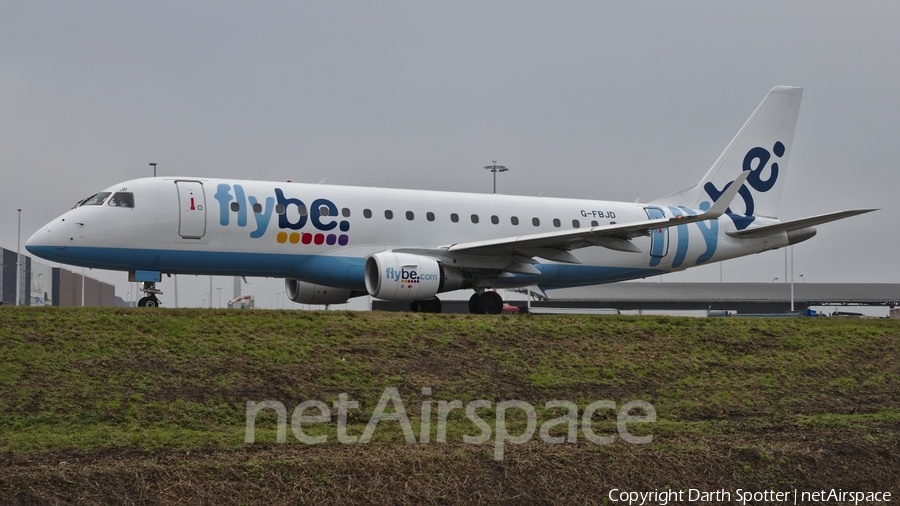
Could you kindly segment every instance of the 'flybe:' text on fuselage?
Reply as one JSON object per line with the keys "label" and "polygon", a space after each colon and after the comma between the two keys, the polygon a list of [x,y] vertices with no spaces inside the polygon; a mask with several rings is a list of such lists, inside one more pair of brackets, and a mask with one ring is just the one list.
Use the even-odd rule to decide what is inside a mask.
{"label": "'flybe:' text on fuselage", "polygon": [[313,200],[308,207],[300,198],[286,197],[282,188],[274,188],[274,196],[266,196],[264,200],[247,194],[242,186],[238,184],[231,185],[223,183],[218,185],[214,197],[219,205],[219,222],[221,226],[229,226],[235,214],[237,227],[246,227],[248,223],[248,213],[253,215],[255,228],[248,234],[250,238],[257,239],[265,237],[274,213],[277,217],[279,231],[276,236],[277,243],[328,245],[346,246],[349,242],[349,236],[345,233],[350,230],[350,221],[340,220],[337,206],[330,200],[321,198]]}

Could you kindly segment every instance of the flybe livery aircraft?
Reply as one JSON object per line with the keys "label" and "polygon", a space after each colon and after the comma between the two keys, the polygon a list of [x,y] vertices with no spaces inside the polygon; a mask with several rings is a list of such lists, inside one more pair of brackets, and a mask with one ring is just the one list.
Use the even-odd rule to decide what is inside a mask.
{"label": "flybe livery aircraft", "polygon": [[779,221],[778,214],[803,89],[780,86],[772,89],[699,183],[646,204],[588,200],[215,179],[199,177],[165,177],[138,179],[117,184],[84,200],[36,232],[26,243],[27,250],[43,259],[85,267],[127,271],[131,281],[142,282],[141,306],[158,306],[162,274],[284,277],[290,300],[307,304],[336,304],[366,294],[380,299],[410,302],[414,311],[441,312],[439,293],[461,289],[475,290],[468,307],[474,313],[500,313],[503,301],[493,288],[537,286],[542,289],[606,283],[657,275],[791,245],[815,236],[815,225],[871,211],[866,209],[844,211],[791,221]]}

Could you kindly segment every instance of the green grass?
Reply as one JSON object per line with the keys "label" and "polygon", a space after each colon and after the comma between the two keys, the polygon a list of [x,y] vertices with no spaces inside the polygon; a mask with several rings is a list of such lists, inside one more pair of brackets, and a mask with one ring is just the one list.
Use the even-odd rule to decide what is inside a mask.
{"label": "green grass", "polygon": [[[655,435],[654,445],[664,449],[667,436],[753,434],[771,431],[852,430],[895,438],[900,417],[900,325],[895,321],[831,319],[710,319],[576,316],[508,317],[332,312],[23,308],[0,308],[0,452],[27,454],[59,450],[89,451],[107,448],[168,449],[233,449],[243,447],[246,401],[277,400],[290,411],[303,400],[320,400],[330,405],[343,392],[361,405],[351,412],[349,433],[359,435],[385,387],[398,388],[418,437],[420,403],[430,399],[435,417],[439,400],[524,400],[534,405],[543,422],[560,414],[543,408],[547,400],[562,399],[577,403],[580,410],[593,401],[607,399],[619,406],[637,398],[654,404],[659,421],[634,430]],[[459,442],[464,434],[477,435],[480,430],[457,409],[450,415],[447,440]],[[395,422],[382,422],[372,441],[382,444],[403,443],[403,433]],[[275,441],[275,415],[269,410],[258,417],[256,441]],[[330,444],[337,444],[334,423],[310,427],[309,434],[328,434]],[[516,435],[525,425],[524,416],[511,411],[510,432]],[[597,431],[608,431],[613,422],[597,417]],[[432,387],[432,396],[422,397],[421,387]],[[482,415],[493,426],[491,412]],[[298,444],[288,431],[288,442]]]}

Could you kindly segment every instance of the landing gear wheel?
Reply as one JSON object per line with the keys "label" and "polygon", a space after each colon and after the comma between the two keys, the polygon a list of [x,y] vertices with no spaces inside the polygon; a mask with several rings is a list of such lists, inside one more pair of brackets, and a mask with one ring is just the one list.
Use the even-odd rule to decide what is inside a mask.
{"label": "landing gear wheel", "polygon": [[147,297],[144,297],[140,299],[138,303],[138,307],[145,307],[154,308],[159,307],[160,304],[158,298],[151,296]]}
{"label": "landing gear wheel", "polygon": [[419,312],[420,310],[419,302],[417,301],[412,301],[410,304],[410,312]]}
{"label": "landing gear wheel", "polygon": [[478,313],[485,314],[498,314],[502,313],[503,303],[502,297],[496,292],[485,292],[478,297],[477,306]]}
{"label": "landing gear wheel", "polygon": [[147,295],[138,301],[138,307],[146,307],[155,308],[160,306],[160,302],[156,296],[163,293],[156,288],[155,282],[142,282],[140,290]]}
{"label": "landing gear wheel", "polygon": [[475,293],[469,298],[468,305],[469,313],[474,314],[479,314],[478,306],[478,302],[480,295],[479,293]]}
{"label": "landing gear wheel", "polygon": [[439,298],[433,298],[418,302],[418,307],[421,312],[430,313],[440,313],[442,310],[442,304]]}

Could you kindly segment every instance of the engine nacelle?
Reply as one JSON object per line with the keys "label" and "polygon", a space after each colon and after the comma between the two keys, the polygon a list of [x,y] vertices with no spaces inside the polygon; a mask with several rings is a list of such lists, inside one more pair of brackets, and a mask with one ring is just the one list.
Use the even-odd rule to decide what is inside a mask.
{"label": "engine nacelle", "polygon": [[456,269],[443,267],[435,258],[427,256],[387,251],[371,255],[367,258],[365,268],[365,282],[368,293],[372,296],[383,300],[406,301],[424,300],[434,297],[437,293],[462,288],[466,282],[462,273]]}
{"label": "engine nacelle", "polygon": [[321,285],[313,284],[290,278],[285,278],[285,284],[286,292],[289,299],[296,303],[309,304],[342,304],[347,302],[351,296],[351,290]]}

